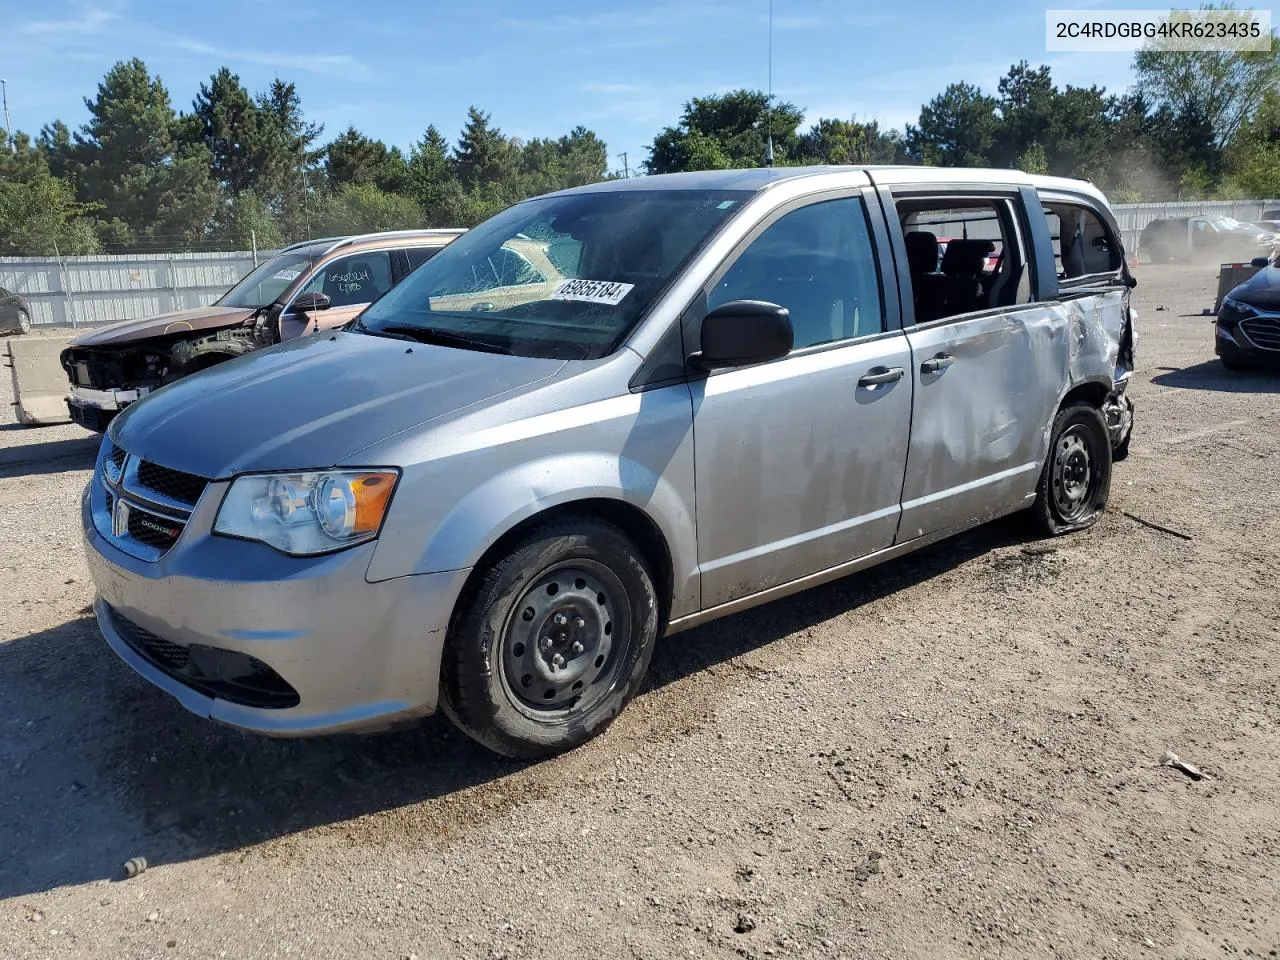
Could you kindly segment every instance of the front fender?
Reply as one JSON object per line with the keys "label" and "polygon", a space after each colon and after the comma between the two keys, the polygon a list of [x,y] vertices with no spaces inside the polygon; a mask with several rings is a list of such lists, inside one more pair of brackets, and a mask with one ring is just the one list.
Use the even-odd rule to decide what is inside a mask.
{"label": "front fender", "polygon": [[423,543],[394,529],[383,535],[367,577],[374,581],[401,575],[464,569],[475,566],[500,538],[523,522],[545,512],[588,500],[620,501],[635,507],[649,518],[665,541],[672,565],[671,617],[696,612],[699,603],[694,509],[692,493],[692,466],[659,474],[637,460],[604,453],[585,452],[550,456],[518,464],[488,478],[470,490],[445,513]]}

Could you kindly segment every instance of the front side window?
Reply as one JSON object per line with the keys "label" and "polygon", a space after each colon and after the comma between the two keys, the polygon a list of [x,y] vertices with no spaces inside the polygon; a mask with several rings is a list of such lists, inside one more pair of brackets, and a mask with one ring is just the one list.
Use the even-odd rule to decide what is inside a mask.
{"label": "front side window", "polygon": [[272,304],[300,277],[310,270],[313,260],[305,254],[281,254],[262,264],[246,276],[221,298],[216,303],[220,306],[254,309]]}
{"label": "front side window", "polygon": [[751,195],[744,191],[622,190],[563,194],[518,203],[451,242],[362,315],[356,331],[434,340],[531,356],[589,359],[608,355],[625,338],[696,251]]}
{"label": "front side window", "polygon": [[330,298],[331,307],[343,307],[370,303],[389,290],[393,286],[389,253],[384,251],[353,254],[335,259],[325,264],[306,285],[303,292],[323,293]]}
{"label": "front side window", "polygon": [[790,314],[796,349],[882,332],[884,319],[875,254],[863,204],[860,198],[848,198],[817,203],[789,212],[765,229],[742,253],[708,295],[708,311],[734,300],[760,300],[785,306]]}

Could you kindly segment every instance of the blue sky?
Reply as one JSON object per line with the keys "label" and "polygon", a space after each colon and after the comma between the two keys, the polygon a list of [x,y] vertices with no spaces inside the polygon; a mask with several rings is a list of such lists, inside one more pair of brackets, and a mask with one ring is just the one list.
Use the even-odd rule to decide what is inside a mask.
{"label": "blue sky", "polygon": [[[200,83],[224,63],[255,93],[277,76],[296,82],[306,112],[334,137],[349,125],[405,149],[432,123],[455,139],[471,103],[483,108],[504,132],[525,138],[560,135],[579,122],[595,130],[608,143],[613,167],[624,150],[634,170],[658,129],[675,122],[686,98],[744,86],[764,89],[768,81],[768,0],[722,2],[609,0],[381,0],[374,2],[231,0],[199,3],[177,0],[0,0],[0,75],[6,79],[13,127],[32,132],[56,117],[76,127],[88,117],[82,103],[114,61],[139,56],[164,80],[177,109],[188,109]],[[1045,53],[1045,7],[1098,7],[1098,0],[1061,0],[1048,4],[1016,0],[774,0],[773,80],[775,92],[817,116],[873,118],[894,128],[917,119],[920,105],[950,82],[964,79],[994,92],[996,80],[1018,59],[1050,64],[1058,84],[1099,84],[1116,91],[1129,85],[1131,54]],[[1145,8],[1141,0],[1106,5]]]}

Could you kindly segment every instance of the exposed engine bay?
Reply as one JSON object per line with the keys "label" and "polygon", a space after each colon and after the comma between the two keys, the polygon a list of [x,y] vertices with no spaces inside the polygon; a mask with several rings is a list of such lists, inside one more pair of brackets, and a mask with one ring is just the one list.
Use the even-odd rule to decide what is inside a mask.
{"label": "exposed engine bay", "polygon": [[71,384],[68,406],[73,420],[92,430],[102,431],[119,410],[164,385],[214,365],[280,341],[277,310],[263,310],[236,324],[218,329],[186,330],[124,343],[68,347],[59,358]]}

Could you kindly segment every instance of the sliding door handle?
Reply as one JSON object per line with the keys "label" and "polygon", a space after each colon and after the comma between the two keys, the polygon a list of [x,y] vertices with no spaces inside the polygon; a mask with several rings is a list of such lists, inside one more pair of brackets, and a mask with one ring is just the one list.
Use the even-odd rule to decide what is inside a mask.
{"label": "sliding door handle", "polygon": [[920,369],[922,374],[929,374],[936,373],[950,366],[954,363],[954,358],[948,354],[940,353],[934,357],[923,362]]}
{"label": "sliding door handle", "polygon": [[898,367],[890,368],[878,367],[860,378],[858,382],[858,387],[870,387],[895,382],[902,379],[905,374],[904,368]]}

